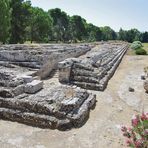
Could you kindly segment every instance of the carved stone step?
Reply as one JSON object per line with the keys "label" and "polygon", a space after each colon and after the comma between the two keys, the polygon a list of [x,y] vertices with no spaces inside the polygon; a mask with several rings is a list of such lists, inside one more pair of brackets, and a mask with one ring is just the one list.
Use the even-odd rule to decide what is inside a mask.
{"label": "carved stone step", "polygon": [[74,81],[73,84],[85,89],[95,90],[99,90],[97,91],[102,90],[102,86],[98,84],[93,83],[81,82]]}
{"label": "carved stone step", "polygon": [[87,119],[91,108],[95,105],[96,100],[96,96],[83,89],[77,88],[78,87],[64,86],[60,86],[50,90],[44,97],[42,93],[40,95],[36,94],[36,96],[31,95],[27,95],[21,98],[20,97],[20,96],[13,98],[4,98],[0,97],[0,119],[4,119],[13,121],[17,121],[22,123],[29,124],[35,126],[51,128],[59,128],[57,129],[66,128],[64,129],[81,126],[86,120],[84,119]]}
{"label": "carved stone step", "polygon": [[80,69],[72,69],[71,75],[72,77],[76,75],[77,76],[84,76],[89,77],[89,76],[97,78],[98,76],[96,75],[100,73],[98,72],[94,72]]}
{"label": "carved stone step", "polygon": [[99,79],[100,81],[99,77],[98,79],[93,77],[79,76],[74,76],[73,80],[76,81],[82,82],[93,83],[99,83]]}
{"label": "carved stone step", "polygon": [[91,67],[88,67],[87,65],[76,63],[75,62],[72,68],[75,69],[82,69],[90,71],[94,71],[95,70]]}
{"label": "carved stone step", "polygon": [[71,120],[66,119],[62,119],[60,120],[52,116],[45,115],[41,114],[38,114],[26,112],[21,112],[18,110],[9,109],[5,108],[0,108],[0,117],[1,119],[15,121],[29,125],[45,128],[48,128],[55,129],[55,128],[60,130],[64,130],[68,129],[72,127],[72,122],[69,121]]}

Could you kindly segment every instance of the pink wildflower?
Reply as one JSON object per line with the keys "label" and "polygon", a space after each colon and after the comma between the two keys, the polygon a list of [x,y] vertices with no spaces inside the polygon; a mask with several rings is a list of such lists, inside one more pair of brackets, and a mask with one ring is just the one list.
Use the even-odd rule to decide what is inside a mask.
{"label": "pink wildflower", "polygon": [[127,128],[129,132],[130,131],[133,129],[130,127]]}
{"label": "pink wildflower", "polygon": [[131,146],[132,145],[132,141],[129,139],[127,139],[126,142],[127,146]]}
{"label": "pink wildflower", "polygon": [[148,120],[148,113],[144,113],[144,111],[141,116],[141,120],[144,121],[144,120]]}
{"label": "pink wildflower", "polygon": [[142,146],[143,142],[143,141],[144,140],[140,139],[134,142],[134,143],[136,147],[136,148],[140,148]]}
{"label": "pink wildflower", "polygon": [[134,127],[138,125],[139,121],[139,116],[133,115],[132,120],[132,126],[134,126]]}

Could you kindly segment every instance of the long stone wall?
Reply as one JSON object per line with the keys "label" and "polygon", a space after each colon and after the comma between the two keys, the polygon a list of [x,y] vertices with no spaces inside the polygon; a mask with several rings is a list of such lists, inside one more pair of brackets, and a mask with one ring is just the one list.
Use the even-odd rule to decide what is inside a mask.
{"label": "long stone wall", "polygon": [[89,44],[74,44],[70,45],[66,44],[61,44],[56,45],[52,44],[43,44],[37,45],[39,44],[31,45],[23,45],[20,44],[16,45],[6,45],[0,46],[0,63],[6,62],[6,61],[10,63],[15,64],[22,66],[38,69],[37,75],[38,75],[42,78],[47,78],[45,77],[49,76],[50,72],[57,67],[58,62],[59,62],[67,58],[73,57],[77,57],[84,54],[90,50],[93,45]]}
{"label": "long stone wall", "polygon": [[97,48],[96,48],[92,51],[87,53],[85,57],[79,58],[66,59],[65,61],[59,63],[59,81],[62,83],[67,83],[76,85],[82,88],[94,90],[98,90],[103,91],[106,87],[109,80],[111,78],[120,62],[128,47],[127,43],[106,43]]}

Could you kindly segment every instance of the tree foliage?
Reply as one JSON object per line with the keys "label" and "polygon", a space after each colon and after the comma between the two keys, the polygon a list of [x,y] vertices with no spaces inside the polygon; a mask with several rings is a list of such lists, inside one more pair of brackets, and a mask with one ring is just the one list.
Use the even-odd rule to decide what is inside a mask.
{"label": "tree foliage", "polygon": [[102,37],[101,39],[102,33],[102,32],[100,28],[99,27],[95,26],[92,24],[87,24],[87,39],[85,40],[92,41],[101,41]]}
{"label": "tree foliage", "polygon": [[51,41],[62,42],[92,42],[104,40],[104,41],[113,40],[121,40],[130,42],[137,41],[148,42],[148,32],[144,32],[142,33],[136,29],[124,30],[122,28],[116,33],[113,29],[108,26],[103,27],[99,27],[87,22],[85,19],[78,15],[70,16],[65,12],[58,8],[48,10],[47,12],[40,8],[32,6],[30,0],[0,0],[0,8],[1,6],[0,13],[0,42],[5,43],[9,41],[9,43],[24,43],[25,41],[38,42],[47,42]]}
{"label": "tree foliage", "polygon": [[27,32],[30,32],[30,39],[32,43],[32,41],[41,42],[48,42],[49,36],[51,33],[52,24],[52,20],[50,16],[49,16],[47,12],[43,11],[43,9],[37,7],[35,8],[31,8],[31,17],[30,24],[28,28],[29,31]]}
{"label": "tree foliage", "polygon": [[57,8],[56,9],[52,9],[48,11],[48,12],[51,17],[53,21],[53,25],[52,32],[53,33],[52,40],[61,41],[65,41],[66,39],[66,33],[68,30],[69,22],[69,18],[67,14],[63,11],[60,10],[62,9]]}
{"label": "tree foliage", "polygon": [[144,32],[142,35],[142,42],[148,42],[148,32]]}
{"label": "tree foliage", "polygon": [[11,25],[10,23],[11,19],[11,15],[10,2],[9,0],[0,0],[0,42],[4,43],[8,42],[10,35],[10,29]]}
{"label": "tree foliage", "polygon": [[30,24],[28,24],[30,16],[30,12],[29,10],[31,6],[31,2],[29,1],[25,1],[25,2],[22,0],[11,0],[12,15],[11,24],[11,37],[10,42],[13,43],[22,43],[24,42],[26,38],[25,39],[26,27]]}
{"label": "tree foliage", "polygon": [[136,29],[132,29],[125,31],[127,30],[123,30],[122,28],[119,30],[118,39],[121,40],[127,41],[131,43],[135,41],[142,41],[142,33]]}
{"label": "tree foliage", "polygon": [[70,18],[70,23],[69,27],[71,34],[71,39],[74,41],[79,41],[77,40],[81,41],[84,37],[86,34],[86,27],[85,26],[86,20],[81,17],[82,16],[75,15]]}
{"label": "tree foliage", "polygon": [[101,27],[102,35],[102,40],[106,40],[104,41],[111,40],[116,40],[117,39],[117,35],[115,31],[108,26],[104,26],[106,27]]}

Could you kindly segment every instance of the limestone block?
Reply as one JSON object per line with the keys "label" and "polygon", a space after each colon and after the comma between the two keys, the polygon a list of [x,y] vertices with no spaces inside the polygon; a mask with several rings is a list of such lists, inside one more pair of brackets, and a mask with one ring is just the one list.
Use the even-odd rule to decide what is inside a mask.
{"label": "limestone block", "polygon": [[60,109],[61,111],[65,111],[68,112],[72,110],[73,109],[78,107],[78,103],[80,102],[80,99],[75,97],[75,98],[66,99],[61,102],[60,107],[61,105]]}
{"label": "limestone block", "polygon": [[59,81],[62,83],[69,83],[70,80],[71,68],[73,64],[73,60],[71,59],[65,59],[67,60],[58,63],[59,73]]}
{"label": "limestone block", "polygon": [[33,81],[33,78],[34,77],[25,75],[21,77],[25,83],[29,83]]}
{"label": "limestone block", "polygon": [[32,94],[36,93],[37,92],[43,88],[43,82],[39,80],[33,80],[31,83],[27,83],[25,87],[25,93]]}
{"label": "limestone block", "polygon": [[80,90],[76,90],[78,91],[76,96],[72,97],[68,99],[64,99],[61,103],[60,106],[60,110],[63,111],[69,112],[70,111],[74,109],[75,109],[79,108],[84,101],[85,100],[88,98],[88,93],[87,92],[83,92],[80,88]]}
{"label": "limestone block", "polygon": [[24,91],[25,86],[24,85],[20,85],[18,86],[12,90],[12,91],[15,97],[16,96],[17,96],[25,92]]}

